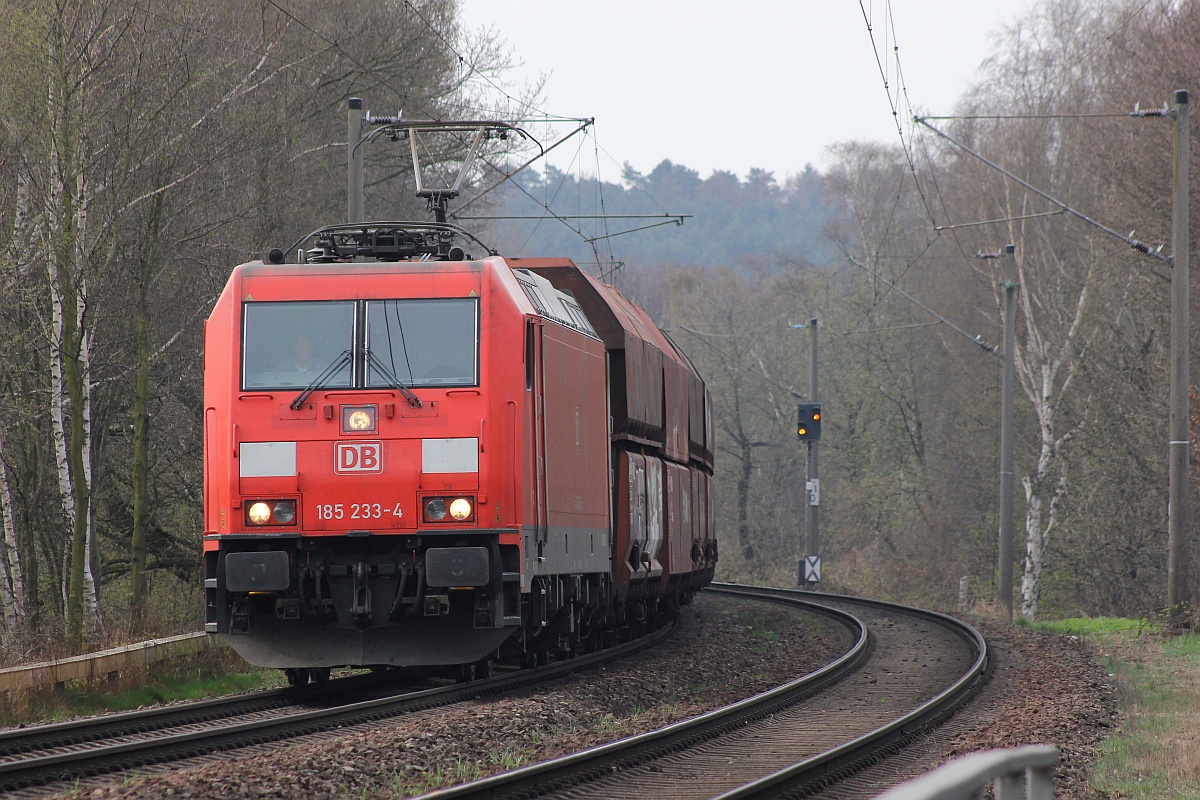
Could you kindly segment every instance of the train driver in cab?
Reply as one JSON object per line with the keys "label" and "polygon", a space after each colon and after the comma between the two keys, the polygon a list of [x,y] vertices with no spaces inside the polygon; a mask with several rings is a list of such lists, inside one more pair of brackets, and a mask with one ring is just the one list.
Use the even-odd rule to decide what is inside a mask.
{"label": "train driver in cab", "polygon": [[314,346],[308,334],[300,333],[294,338],[291,357],[286,358],[275,367],[276,372],[298,373],[304,375],[317,375],[321,370],[321,365],[314,354]]}

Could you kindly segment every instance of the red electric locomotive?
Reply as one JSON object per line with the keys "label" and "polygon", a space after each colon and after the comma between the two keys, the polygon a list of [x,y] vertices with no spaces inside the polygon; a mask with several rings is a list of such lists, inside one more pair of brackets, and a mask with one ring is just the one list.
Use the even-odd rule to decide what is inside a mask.
{"label": "red electric locomotive", "polygon": [[285,669],[294,685],[326,678],[332,666],[459,665],[468,677],[498,659],[528,660],[597,646],[682,601],[711,581],[718,553],[713,527],[711,399],[694,367],[643,311],[565,259],[472,258],[454,243],[474,238],[452,225],[440,222],[339,225],[313,233],[292,264],[280,253],[235,268],[206,325],[204,447],[206,626],[253,664]]}

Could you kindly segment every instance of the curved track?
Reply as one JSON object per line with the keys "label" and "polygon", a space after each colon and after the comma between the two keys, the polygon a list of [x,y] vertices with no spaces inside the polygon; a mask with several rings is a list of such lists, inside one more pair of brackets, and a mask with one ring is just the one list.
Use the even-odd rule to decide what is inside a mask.
{"label": "curved track", "polygon": [[970,697],[986,676],[987,645],[973,628],[950,617],[918,609],[859,599],[793,591],[718,584],[709,590],[786,604],[830,617],[859,632],[857,643],[837,662],[775,690],[682,723],[561,758],[427,795],[428,799],[521,797],[592,798],[618,799],[651,797],[738,800],[810,795],[904,747],[942,721]]}
{"label": "curved track", "polygon": [[[788,605],[829,617],[852,632],[853,646],[836,662],[775,690],[663,729],[429,795],[433,797],[591,797],[750,798],[808,796],[903,747],[951,713],[982,681],[987,661],[986,645],[972,628],[943,615],[853,598],[721,584],[710,591]],[[650,642],[650,636],[600,654],[467,685],[445,686],[402,694],[386,693],[371,676],[339,681],[298,698],[294,692],[278,691],[0,733],[0,794],[146,766],[312,733],[474,698],[493,696],[626,655]],[[346,687],[356,683],[352,697],[347,697]]]}
{"label": "curved track", "polygon": [[250,746],[292,738],[450,704],[467,699],[502,695],[559,676],[596,667],[657,643],[675,629],[674,621],[645,636],[603,651],[554,664],[522,670],[471,683],[401,691],[370,675],[346,678],[299,693],[294,690],[275,690],[0,732],[0,795]]}

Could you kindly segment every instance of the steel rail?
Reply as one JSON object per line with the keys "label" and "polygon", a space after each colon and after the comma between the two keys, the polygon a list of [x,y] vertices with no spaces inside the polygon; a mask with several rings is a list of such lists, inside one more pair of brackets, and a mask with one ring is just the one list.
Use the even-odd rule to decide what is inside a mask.
{"label": "steel rail", "polygon": [[291,704],[297,696],[293,689],[266,689],[232,697],[222,697],[66,721],[0,731],[0,750],[6,758],[21,753],[76,745],[188,724],[198,724],[240,713],[252,713]]}
{"label": "steel rail", "polygon": [[[116,772],[286,739],[473,699],[499,695],[616,660],[661,641],[677,629],[678,617],[641,638],[591,654],[473,682],[391,695],[380,698],[291,713],[181,733],[172,733],[172,718],[188,720],[179,724],[195,724],[220,718],[219,705],[238,705],[244,698],[206,700],[169,707],[4,732],[1,742],[21,746],[22,738],[57,737],[58,747],[78,747],[61,753],[33,754],[0,762],[0,795],[13,791]],[[118,725],[136,725],[142,720],[158,729],[152,731],[129,729],[131,735],[151,733],[143,739],[79,748],[78,745],[110,738],[114,719]],[[286,690],[270,690],[265,695],[283,694],[302,701],[311,697]],[[187,718],[189,712],[207,714],[209,719]],[[330,684],[330,690],[320,696],[330,697],[334,684]],[[77,740],[61,739],[64,733]]]}
{"label": "steel rail", "polygon": [[[853,646],[835,661],[818,670],[769,691],[693,718],[652,731],[532,765],[423,795],[421,800],[490,800],[503,797],[532,797],[582,782],[697,745],[802,701],[855,671],[871,652],[872,644],[865,625],[851,614],[801,599],[783,600],[770,598],[831,618],[848,628],[856,639]],[[751,592],[734,591],[714,583],[707,591],[748,596]]]}
{"label": "steel rail", "polygon": [[[888,610],[892,609],[930,620],[959,634],[976,651],[976,657],[970,668],[953,684],[944,691],[893,722],[823,753],[733,790],[717,796],[712,800],[767,800],[805,794],[815,788],[829,785],[888,755],[892,755],[941,724],[974,695],[986,678],[990,662],[986,641],[976,629],[966,623],[941,613],[888,602],[845,596],[782,589],[769,591],[779,597],[793,596],[816,597]],[[731,584],[720,584],[721,588],[734,594],[749,594],[752,587],[741,587]]]}
{"label": "steel rail", "polygon": [[881,759],[881,753],[897,750],[956,710],[982,682],[988,665],[986,641],[973,628],[947,615],[906,606],[858,598],[788,590],[715,583],[707,591],[781,603],[837,619],[858,631],[858,641],[846,654],[824,668],[775,689],[715,711],[653,731],[483,779],[422,795],[421,800],[493,800],[510,797],[532,798],[646,763],[667,754],[688,749],[801,701],[854,672],[871,652],[871,638],[863,622],[848,612],[822,603],[830,600],[905,613],[948,627],[964,639],[977,655],[968,671],[949,689],[898,720],[793,767],[758,780],[720,796],[724,800],[777,798],[799,786],[827,785]]}
{"label": "steel rail", "polygon": [[81,745],[89,742],[147,733],[168,728],[208,723],[225,718],[264,712],[296,705],[299,701],[310,705],[352,693],[396,695],[400,688],[396,676],[377,673],[370,673],[334,679],[326,684],[312,684],[299,691],[293,688],[263,689],[244,693],[57,722],[0,730],[0,761],[20,753]]}

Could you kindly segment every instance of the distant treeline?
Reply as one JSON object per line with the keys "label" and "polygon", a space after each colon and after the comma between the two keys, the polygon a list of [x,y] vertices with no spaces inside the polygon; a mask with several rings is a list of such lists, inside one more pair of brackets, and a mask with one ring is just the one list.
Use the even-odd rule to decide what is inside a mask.
{"label": "distant treeline", "polygon": [[[694,170],[665,159],[648,174],[639,173],[626,164],[619,183],[568,174],[550,165],[543,173],[532,169],[520,173],[500,191],[496,214],[537,217],[495,225],[504,255],[564,255],[581,263],[596,262],[596,254],[587,239],[596,239],[601,262],[617,261],[640,266],[663,264],[729,265],[751,261],[771,270],[772,262],[799,256],[818,266],[829,263],[836,255],[823,231],[836,207],[825,198],[823,176],[809,164],[801,174],[787,176],[781,185],[771,172],[753,168],[743,180],[731,172],[715,171],[705,180]],[[688,215],[681,226],[670,224],[631,232],[663,221],[622,215]],[[546,208],[561,216],[561,221],[547,214]]]}

